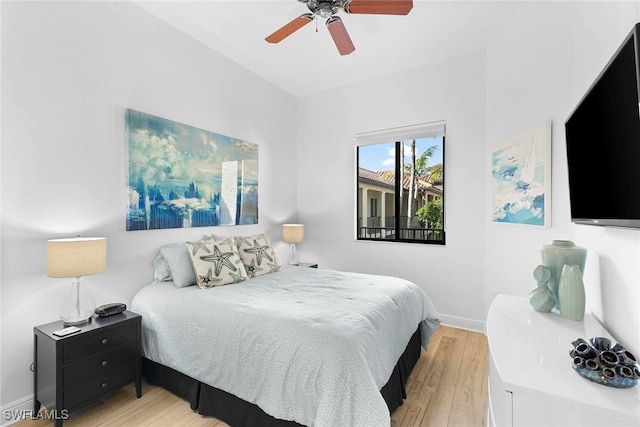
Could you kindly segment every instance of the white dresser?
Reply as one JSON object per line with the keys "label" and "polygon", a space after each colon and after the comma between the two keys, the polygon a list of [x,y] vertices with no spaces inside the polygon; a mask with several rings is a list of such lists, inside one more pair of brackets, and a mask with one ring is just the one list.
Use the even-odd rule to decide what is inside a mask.
{"label": "white dresser", "polygon": [[489,426],[640,426],[640,385],[627,389],[618,389],[594,383],[578,375],[571,367],[571,359],[568,353],[572,348],[571,342],[578,338],[590,338],[595,336],[612,337],[591,315],[586,315],[583,322],[564,319],[554,313],[539,313],[531,308],[526,298],[498,295],[490,306],[487,319],[487,332],[489,347]]}

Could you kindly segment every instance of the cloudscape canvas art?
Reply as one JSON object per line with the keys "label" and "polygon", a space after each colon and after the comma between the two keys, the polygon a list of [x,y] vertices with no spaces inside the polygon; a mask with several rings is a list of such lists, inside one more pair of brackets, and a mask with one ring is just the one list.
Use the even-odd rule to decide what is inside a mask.
{"label": "cloudscape canvas art", "polygon": [[546,227],[550,226],[551,190],[551,121],[545,121],[523,130],[492,147],[492,222],[530,225]]}
{"label": "cloudscape canvas art", "polygon": [[128,200],[126,222],[126,230],[142,230],[249,224],[258,223],[258,145],[237,139],[129,109],[125,112],[126,139],[128,156],[127,165],[127,188]]}

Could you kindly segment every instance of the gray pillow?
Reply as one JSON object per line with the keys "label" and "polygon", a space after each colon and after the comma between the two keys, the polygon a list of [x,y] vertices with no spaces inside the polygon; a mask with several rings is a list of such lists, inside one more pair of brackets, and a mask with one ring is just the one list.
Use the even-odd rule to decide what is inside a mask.
{"label": "gray pillow", "polygon": [[160,255],[162,255],[170,270],[174,284],[178,287],[184,287],[194,285],[196,284],[196,280],[188,251],[184,243],[177,243],[163,246],[160,250]]}
{"label": "gray pillow", "polygon": [[169,281],[172,279],[171,272],[164,258],[161,254],[158,254],[152,263],[154,268],[154,281]]}

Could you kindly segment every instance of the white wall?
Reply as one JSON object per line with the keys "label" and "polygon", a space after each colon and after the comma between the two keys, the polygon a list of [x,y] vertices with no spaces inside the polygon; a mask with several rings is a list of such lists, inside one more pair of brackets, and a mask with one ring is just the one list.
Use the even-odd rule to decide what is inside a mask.
{"label": "white wall", "polygon": [[[205,233],[217,232],[233,234],[265,232],[278,242],[281,222],[294,218],[296,202],[295,171],[295,99],[130,3],[118,2],[14,3],[2,2],[2,224],[1,329],[2,351],[2,394],[0,404],[5,405],[32,394],[32,327],[58,319],[58,308],[70,286],[68,279],[47,279],[45,271],[46,239],[60,237],[99,235],[108,238],[108,272],[88,278],[88,288],[98,304],[117,301],[128,303],[136,290],[152,280],[151,261],[161,244],[199,238]],[[124,108],[131,108],[259,144],[260,223],[254,226],[125,232],[126,207],[124,121]],[[278,249],[286,257],[286,246]]]}
{"label": "white wall", "polygon": [[[489,303],[497,293],[524,295],[536,285],[531,273],[540,262],[539,248],[555,239],[569,239],[589,250],[585,272],[588,309],[604,322],[616,338],[636,353],[640,353],[640,312],[637,308],[640,301],[640,232],[571,225],[570,219],[564,124],[570,113],[633,26],[640,18],[638,2],[530,2],[515,16],[512,24],[500,29],[494,41],[487,49],[487,121],[486,156],[488,165],[491,145],[534,123],[544,120],[552,120],[552,227],[545,229],[485,222],[485,303]],[[486,172],[486,211],[490,210],[490,179]],[[597,172],[597,154],[594,153],[594,172]],[[596,174],[593,179],[607,179]]]}
{"label": "white wall", "polygon": [[[0,225],[0,329],[2,324],[1,322],[2,316],[2,294],[1,290],[2,286],[2,243],[2,228]],[[0,379],[1,381],[3,368],[2,367],[2,339],[0,339]],[[0,101],[0,142],[2,131],[2,102]],[[2,198],[0,194],[0,222],[2,217]],[[0,143],[0,166],[2,163],[2,147],[1,141]],[[2,405],[2,387],[0,384],[0,408]],[[2,100],[3,98],[2,90],[2,86],[0,83],[0,100]],[[2,8],[0,4],[0,25],[2,21]],[[0,191],[2,188],[2,175],[0,172]],[[0,82],[2,82],[2,68],[0,65]],[[2,31],[0,31],[0,46],[2,46]]]}
{"label": "white wall", "polygon": [[[443,315],[483,321],[484,316],[483,293],[484,267],[483,250],[485,214],[484,205],[485,73],[485,58],[483,53],[474,53],[432,66],[420,68],[301,98],[298,103],[298,216],[305,225],[305,240],[299,247],[302,260],[319,262],[325,268],[399,276],[415,282],[425,290]],[[354,241],[355,205],[355,134],[363,132],[428,122],[446,119],[445,166],[445,204],[447,236],[446,246],[435,245]]]}

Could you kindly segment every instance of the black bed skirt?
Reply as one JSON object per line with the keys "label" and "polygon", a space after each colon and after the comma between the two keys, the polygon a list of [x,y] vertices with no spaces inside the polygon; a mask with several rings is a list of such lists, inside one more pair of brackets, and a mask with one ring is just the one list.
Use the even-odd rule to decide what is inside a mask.
{"label": "black bed skirt", "polygon": [[[203,416],[212,416],[234,427],[297,427],[302,425],[295,422],[277,419],[265,412],[256,405],[239,398],[231,394],[203,383],[173,369],[147,359],[142,358],[142,371],[147,382],[164,388],[189,402],[192,410],[196,411]],[[420,356],[421,343],[420,326],[410,339],[404,352],[398,361],[389,380],[380,391],[391,413],[398,407],[402,405],[406,395],[405,388],[407,380]]]}

